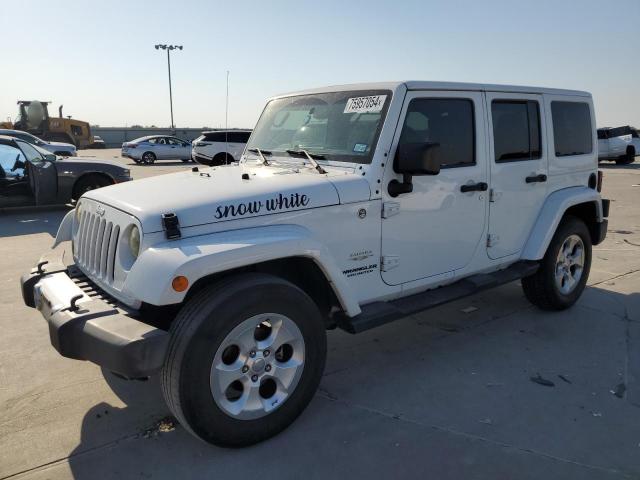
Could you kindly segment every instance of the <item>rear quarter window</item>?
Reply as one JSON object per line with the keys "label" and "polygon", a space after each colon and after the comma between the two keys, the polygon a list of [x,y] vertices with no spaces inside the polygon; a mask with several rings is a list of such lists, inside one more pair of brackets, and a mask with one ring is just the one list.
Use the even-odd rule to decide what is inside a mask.
{"label": "rear quarter window", "polygon": [[592,130],[590,110],[589,105],[585,102],[559,101],[552,101],[551,106],[554,140],[555,156],[560,157],[590,154],[593,150]]}

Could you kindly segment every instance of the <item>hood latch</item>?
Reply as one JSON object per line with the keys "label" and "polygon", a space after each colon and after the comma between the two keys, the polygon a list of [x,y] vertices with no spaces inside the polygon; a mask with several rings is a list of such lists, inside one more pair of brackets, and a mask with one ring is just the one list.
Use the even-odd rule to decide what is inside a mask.
{"label": "hood latch", "polygon": [[175,213],[167,213],[162,215],[162,223],[165,231],[166,239],[174,239],[181,238],[181,234],[178,217]]}

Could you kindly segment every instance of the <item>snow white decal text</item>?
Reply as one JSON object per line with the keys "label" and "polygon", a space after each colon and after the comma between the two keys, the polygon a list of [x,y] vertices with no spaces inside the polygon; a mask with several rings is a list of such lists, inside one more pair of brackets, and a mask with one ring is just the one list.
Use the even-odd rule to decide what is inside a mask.
{"label": "snow white decal text", "polygon": [[264,200],[257,200],[222,206],[217,206],[214,216],[217,219],[234,218],[239,216],[243,216],[248,214],[255,215],[261,212],[267,212],[271,213],[280,211],[305,207],[311,202],[307,195],[298,193],[293,193],[288,195],[280,194],[274,197]]}

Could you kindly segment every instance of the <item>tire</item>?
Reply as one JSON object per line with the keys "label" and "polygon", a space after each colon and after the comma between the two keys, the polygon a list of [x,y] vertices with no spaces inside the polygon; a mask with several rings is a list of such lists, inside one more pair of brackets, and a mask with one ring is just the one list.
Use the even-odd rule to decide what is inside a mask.
{"label": "tire", "polygon": [[[181,424],[197,437],[208,443],[226,447],[239,447],[254,444],[276,435],[292,423],[308,405],[318,387],[324,368],[326,356],[326,334],[323,320],[314,302],[298,287],[280,278],[265,274],[249,273],[232,277],[204,289],[193,296],[180,311],[171,327],[171,339],[161,378],[163,394],[168,406]],[[282,391],[277,389],[273,393],[262,388],[272,383],[283,372],[289,372],[288,377],[291,381],[288,396],[282,398]],[[255,338],[255,325],[267,319],[279,327],[275,335],[271,329],[268,337]],[[274,337],[276,342],[283,341],[288,332],[291,337],[289,348],[282,348],[270,353],[268,343]],[[281,361],[293,363],[295,370],[280,369]],[[254,410],[246,400],[250,392],[254,395]],[[234,373],[224,376],[211,373],[231,369]],[[242,393],[223,386],[228,384],[241,387]],[[276,399],[270,406],[265,402],[265,398]],[[290,351],[288,360],[282,355],[285,350]],[[228,391],[236,397],[228,397]],[[237,377],[239,384],[232,380]]]}
{"label": "tire", "polygon": [[[563,310],[572,306],[578,299],[584,290],[590,270],[592,255],[592,247],[590,234],[584,221],[572,216],[566,216],[559,226],[536,273],[522,279],[522,285],[525,295],[530,302],[544,310]],[[570,257],[559,256],[563,247],[572,253]],[[578,257],[578,250],[581,246],[582,250],[581,263]],[[561,274],[561,279],[556,279],[556,272]],[[581,268],[578,279],[577,271]],[[570,247],[573,241],[575,247]],[[579,267],[579,263],[583,264]]]}
{"label": "tire", "polygon": [[625,165],[633,163],[635,159],[635,150],[634,148],[630,146],[631,147],[627,147],[626,154],[616,159],[616,164],[621,165]]}
{"label": "tire", "polygon": [[82,195],[88,191],[107,186],[112,185],[114,182],[109,178],[104,175],[98,174],[90,174],[82,177],[78,179],[74,185],[73,190],[73,199],[78,200]]}
{"label": "tire", "polygon": [[156,159],[157,159],[156,155],[152,152],[147,151],[146,153],[145,151],[141,157],[140,163],[148,165],[155,163]]}
{"label": "tire", "polygon": [[216,166],[227,165],[232,163],[235,161],[233,156],[227,153],[224,152],[216,154],[211,161],[210,166]]}

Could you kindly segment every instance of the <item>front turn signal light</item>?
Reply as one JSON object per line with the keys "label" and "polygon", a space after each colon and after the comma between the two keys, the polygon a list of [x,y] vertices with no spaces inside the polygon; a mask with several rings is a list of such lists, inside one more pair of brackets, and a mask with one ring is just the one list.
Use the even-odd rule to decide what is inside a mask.
{"label": "front turn signal light", "polygon": [[189,283],[188,279],[184,276],[176,276],[172,281],[172,288],[177,292],[181,292],[185,291],[188,287]]}

